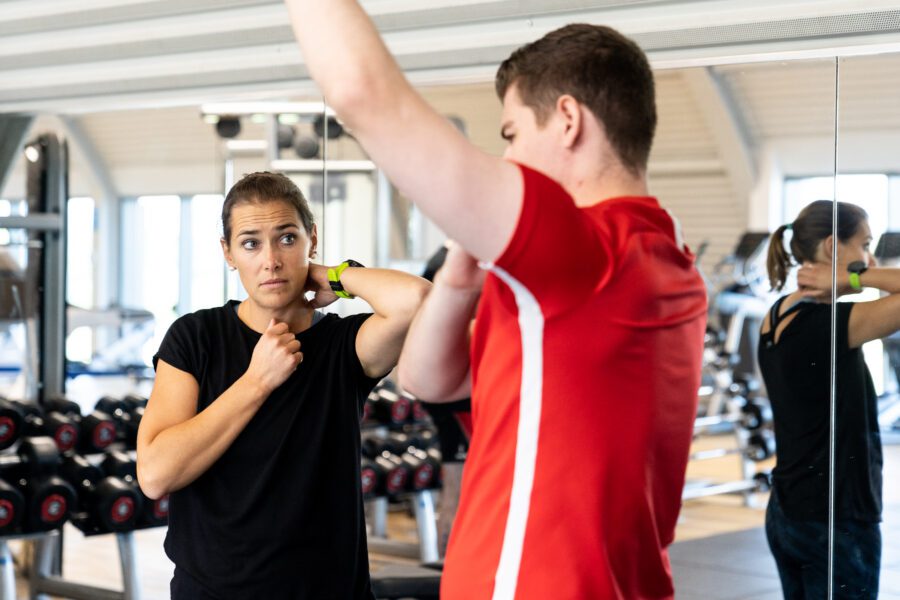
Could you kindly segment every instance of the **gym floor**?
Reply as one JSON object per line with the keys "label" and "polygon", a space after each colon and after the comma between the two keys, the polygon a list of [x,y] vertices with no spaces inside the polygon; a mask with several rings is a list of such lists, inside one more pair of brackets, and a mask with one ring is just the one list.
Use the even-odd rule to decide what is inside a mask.
{"label": "gym floor", "polygon": [[[763,530],[765,495],[755,497],[759,508],[747,508],[740,496],[715,496],[685,502],[671,554],[678,600],[777,600],[782,597],[774,563],[770,557]],[[106,535],[87,538],[68,524],[64,533],[64,574],[67,579],[91,585],[120,590],[122,585],[117,546],[113,537]],[[143,600],[161,600],[169,597],[168,588],[173,566],[162,551],[165,528],[136,531],[135,538]],[[884,543],[880,599],[900,600],[900,487],[886,482],[883,533]],[[733,478],[737,468],[726,459],[692,463],[688,478],[712,477],[717,470],[720,478]],[[392,512],[389,519],[389,535],[392,539],[411,540],[415,538],[415,522],[403,512]],[[885,446],[885,482],[900,481],[900,444]],[[414,562],[372,553],[370,566],[374,572],[387,563]],[[22,579],[18,583],[18,597],[28,598],[28,584]],[[21,553],[21,543],[12,542],[13,554]],[[723,445],[719,440],[703,440],[702,445]]]}

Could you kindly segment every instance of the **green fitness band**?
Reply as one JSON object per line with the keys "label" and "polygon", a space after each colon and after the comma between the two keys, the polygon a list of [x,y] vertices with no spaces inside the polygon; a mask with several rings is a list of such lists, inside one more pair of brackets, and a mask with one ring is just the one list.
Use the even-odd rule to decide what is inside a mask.
{"label": "green fitness band", "polygon": [[346,268],[351,267],[362,268],[363,264],[348,258],[336,267],[328,269],[327,274],[330,286],[332,290],[338,297],[346,299],[351,299],[355,297],[344,290],[343,286],[340,280],[340,276]]}
{"label": "green fitness band", "polygon": [[849,276],[849,282],[852,288],[857,291],[863,290],[860,278],[860,275],[866,271],[868,267],[864,261],[854,261],[848,264],[847,269]]}

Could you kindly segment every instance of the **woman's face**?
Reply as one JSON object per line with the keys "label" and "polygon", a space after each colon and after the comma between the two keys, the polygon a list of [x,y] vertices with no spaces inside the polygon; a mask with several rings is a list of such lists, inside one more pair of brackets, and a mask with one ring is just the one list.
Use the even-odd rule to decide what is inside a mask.
{"label": "woman's face", "polygon": [[847,240],[839,242],[837,259],[839,264],[846,265],[855,261],[861,261],[870,266],[874,266],[875,261],[870,249],[872,238],[870,227],[867,221],[862,221],[855,234]]}
{"label": "woman's face", "polygon": [[315,225],[311,234],[307,234],[297,210],[289,202],[277,201],[263,202],[242,202],[233,207],[231,214],[231,239],[222,241],[225,258],[230,266],[237,269],[242,283],[250,299],[262,308],[277,309],[288,307],[303,296],[310,258],[315,254],[317,239]]}

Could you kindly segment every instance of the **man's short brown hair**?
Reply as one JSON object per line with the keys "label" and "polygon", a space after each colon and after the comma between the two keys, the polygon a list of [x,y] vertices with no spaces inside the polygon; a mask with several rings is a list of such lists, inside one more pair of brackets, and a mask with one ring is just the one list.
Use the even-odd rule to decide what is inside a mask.
{"label": "man's short brown hair", "polygon": [[587,107],[604,126],[608,139],[625,167],[635,174],[645,171],[657,121],[653,75],[646,57],[636,43],[609,27],[585,24],[571,24],[549,33],[542,38],[520,48],[501,64],[496,77],[496,91],[502,102],[511,86],[516,86],[523,103],[534,111],[539,124],[543,125],[552,113],[559,97],[567,93]]}

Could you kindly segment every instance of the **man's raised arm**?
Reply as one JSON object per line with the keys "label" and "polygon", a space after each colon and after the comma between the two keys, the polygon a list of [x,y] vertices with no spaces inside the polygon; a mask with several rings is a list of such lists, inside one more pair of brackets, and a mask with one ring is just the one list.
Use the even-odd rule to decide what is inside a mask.
{"label": "man's raised arm", "polygon": [[523,184],[518,169],[506,161],[490,156],[471,145],[451,123],[432,109],[410,85],[382,41],[371,20],[355,0],[286,0],[294,30],[306,65],[325,97],[377,165],[384,170],[393,183],[450,237],[458,242],[471,254],[481,260],[494,261],[507,245],[517,222],[522,203]]}

